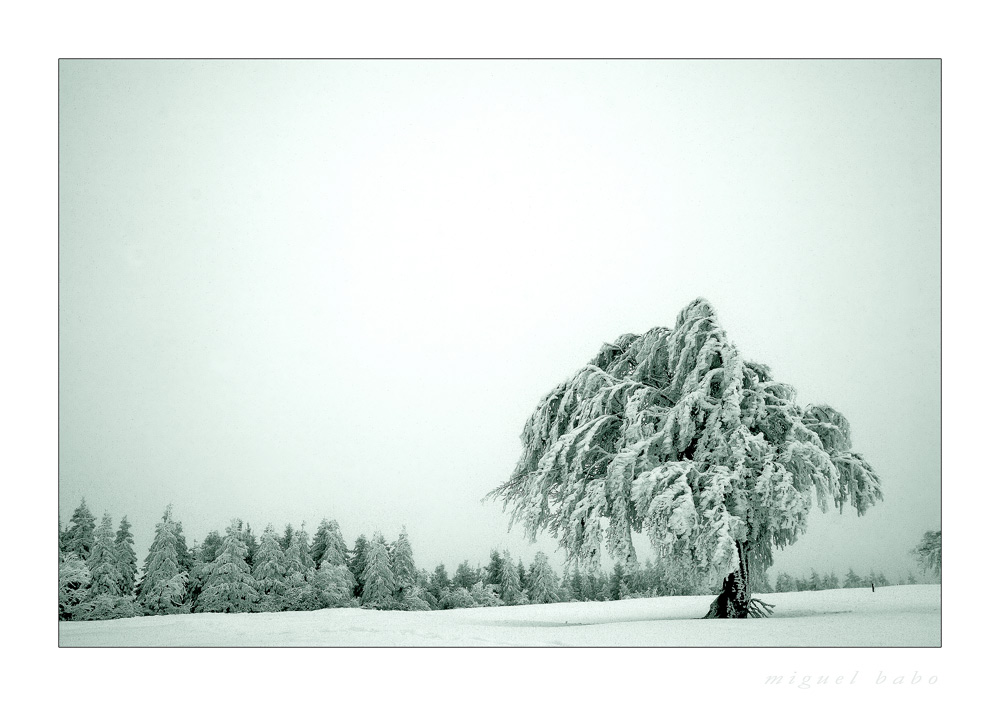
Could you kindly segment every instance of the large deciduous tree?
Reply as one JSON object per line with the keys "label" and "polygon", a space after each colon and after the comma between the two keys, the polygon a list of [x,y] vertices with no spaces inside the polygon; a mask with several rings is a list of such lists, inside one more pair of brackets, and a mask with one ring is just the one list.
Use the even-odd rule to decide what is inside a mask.
{"label": "large deciduous tree", "polygon": [[750,570],[762,571],[772,564],[772,551],[793,543],[804,531],[814,495],[821,509],[851,505],[861,514],[882,497],[879,478],[862,456],[851,450],[850,427],[845,417],[827,405],[798,406],[793,388],[773,379],[767,366],[745,360],[719,324],[716,312],[708,302],[698,298],[679,314],[674,328],[655,328],[642,335],[627,334],[604,346],[592,361],[542,399],[521,433],[522,455],[509,481],[489,494],[512,512],[511,523],[522,522],[532,540],[540,530],[553,534],[570,557],[596,564],[603,543],[612,555],[634,566],[633,531],[645,532],[659,555],[689,556],[705,569],[725,575],[722,591],[705,617],[745,617],[767,613],[767,605],[750,598]]}

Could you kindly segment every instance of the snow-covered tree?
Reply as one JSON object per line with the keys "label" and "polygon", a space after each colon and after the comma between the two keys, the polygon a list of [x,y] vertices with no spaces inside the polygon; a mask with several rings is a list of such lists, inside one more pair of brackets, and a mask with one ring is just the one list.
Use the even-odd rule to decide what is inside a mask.
{"label": "snow-covered tree", "polygon": [[172,517],[172,507],[168,505],[161,520],[157,525],[154,539],[144,564],[144,570],[139,589],[138,602],[148,614],[180,613],[186,590],[187,574],[179,568],[177,553],[178,543],[176,525]]}
{"label": "snow-covered tree", "polygon": [[431,606],[422,594],[422,590],[414,586],[407,589],[394,603],[395,609],[410,611],[424,611],[431,610]]}
{"label": "snow-covered tree", "polygon": [[480,579],[476,571],[471,568],[469,561],[465,560],[459,564],[452,579],[453,585],[463,587],[471,591],[472,588]]}
{"label": "snow-covered tree", "polygon": [[923,570],[927,571],[940,578],[941,574],[941,530],[926,532],[918,545],[912,552],[916,557],[918,562]]}
{"label": "snow-covered tree", "polygon": [[851,567],[845,577],[844,584],[843,583],[844,588],[856,588],[861,587],[865,584],[863,580]]}
{"label": "snow-covered tree", "polygon": [[415,586],[416,569],[411,546],[404,526],[395,542],[391,545],[389,554],[391,570],[396,590],[397,598],[401,598],[411,588]]}
{"label": "snow-covered tree", "polygon": [[[468,590],[476,606],[487,607],[491,607],[504,605],[494,589],[493,585],[485,585],[482,581],[478,581]],[[458,587],[465,588],[463,585]]]}
{"label": "snow-covered tree", "polygon": [[560,602],[561,598],[558,586],[558,577],[550,565],[547,556],[542,552],[537,552],[528,572],[527,598],[530,603],[553,603]]}
{"label": "snow-covered tree", "polygon": [[366,565],[362,575],[364,586],[362,597],[362,604],[367,607],[386,609],[391,608],[395,587],[394,580],[384,539],[381,533],[376,532],[368,545],[366,555]]}
{"label": "snow-covered tree", "polygon": [[81,499],[80,505],[74,510],[67,528],[60,539],[63,551],[74,553],[82,559],[86,560],[89,556],[93,542],[93,538],[96,525],[96,519],[87,506],[85,499]]}
{"label": "snow-covered tree", "polygon": [[347,565],[348,551],[340,530],[339,525],[336,521],[324,518],[321,522],[314,537],[310,551],[310,555],[316,567],[320,566],[323,561],[328,561],[334,566]]}
{"label": "snow-covered tree", "polygon": [[290,572],[297,571],[301,571],[306,581],[310,580],[315,570],[310,550],[310,546],[308,534],[305,529],[305,523],[294,535],[290,549],[285,553],[286,559]]}
{"label": "snow-covered tree", "polygon": [[200,545],[198,558],[205,563],[209,563],[213,562],[221,550],[223,542],[222,535],[216,530],[211,530]]}
{"label": "snow-covered tree", "polygon": [[245,534],[237,520],[234,520],[227,530],[220,553],[211,565],[209,575],[200,595],[197,608],[201,612],[216,612],[227,613],[250,612],[259,600],[260,596],[257,585],[246,562],[247,548],[244,540]]}
{"label": "snow-covered tree", "polygon": [[364,535],[359,535],[356,540],[354,547],[350,554],[348,565],[357,582],[354,591],[354,596],[360,598],[363,592],[364,582],[362,576],[365,566],[368,542]]}
{"label": "snow-covered tree", "polygon": [[292,524],[287,522],[284,532],[279,541],[280,548],[284,551],[287,551],[291,543],[294,536],[294,530]]}
{"label": "snow-covered tree", "polygon": [[323,608],[348,606],[353,595],[354,578],[346,564],[333,565],[329,560],[324,560],[312,578],[311,583],[318,602]]}
{"label": "snow-covered tree", "polygon": [[449,578],[444,564],[438,564],[430,578],[428,591],[436,601],[440,601],[442,598],[453,585]]}
{"label": "snow-covered tree", "polygon": [[503,555],[499,591],[501,600],[507,605],[520,605],[526,602],[520,583],[516,567],[513,562],[509,551],[505,551]]}
{"label": "snow-covered tree", "polygon": [[777,577],[775,583],[775,592],[793,592],[797,590],[795,579],[791,575],[786,572],[780,572]]}
{"label": "snow-covered tree", "polygon": [[59,589],[58,593],[59,605],[59,620],[71,620],[77,608],[87,595],[87,588],[90,582],[90,573],[84,560],[79,557],[75,552],[59,552]]}
{"label": "snow-covered tree", "polygon": [[121,596],[124,580],[119,567],[119,559],[115,551],[113,523],[111,515],[105,512],[100,524],[94,533],[93,543],[87,563],[91,578],[88,598],[93,599],[100,595]]}
{"label": "snow-covered tree", "polygon": [[796,405],[793,387],[774,380],[767,366],[745,360],[719,324],[715,311],[707,301],[698,298],[679,314],[674,329],[655,328],[640,336],[627,333],[608,345],[586,366],[543,398],[522,432],[522,455],[509,481],[489,494],[512,511],[511,522],[522,521],[531,539],[541,530],[551,532],[570,556],[595,565],[604,546],[628,566],[635,563],[632,532],[645,532],[659,555],[689,554],[704,568],[720,570],[726,575],[722,591],[705,617],[744,617],[763,614],[767,606],[751,598],[748,577],[750,563],[770,567],[774,551],[792,543],[803,533],[814,495],[821,510],[853,504],[860,515],[882,496],[879,478],[862,456],[851,450],[850,427],[845,417],[830,407]]}
{"label": "snow-covered tree", "polygon": [[500,553],[497,549],[492,549],[490,555],[490,560],[486,568],[486,573],[484,579],[485,585],[500,585],[503,565],[503,559]]}
{"label": "snow-covered tree", "polygon": [[262,598],[275,595],[279,596],[284,593],[285,585],[286,565],[285,556],[280,547],[278,537],[275,532],[273,526],[269,524],[262,535],[255,562],[251,574],[256,583]]}
{"label": "snow-covered tree", "polygon": [[131,526],[126,515],[121,521],[115,537],[114,546],[118,564],[118,568],[122,578],[121,589],[121,594],[125,596],[133,596],[135,589],[135,582],[138,569],[137,564],[137,558],[134,548],[134,540],[131,530]]}

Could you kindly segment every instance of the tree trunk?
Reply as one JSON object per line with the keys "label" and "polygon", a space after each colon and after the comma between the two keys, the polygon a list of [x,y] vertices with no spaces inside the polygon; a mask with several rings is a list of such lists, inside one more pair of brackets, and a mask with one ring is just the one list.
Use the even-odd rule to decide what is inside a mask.
{"label": "tree trunk", "polygon": [[737,618],[744,619],[750,617],[751,600],[749,582],[748,553],[747,547],[742,543],[737,543],[739,560],[737,571],[731,573],[724,579],[722,591],[716,598],[704,618]]}

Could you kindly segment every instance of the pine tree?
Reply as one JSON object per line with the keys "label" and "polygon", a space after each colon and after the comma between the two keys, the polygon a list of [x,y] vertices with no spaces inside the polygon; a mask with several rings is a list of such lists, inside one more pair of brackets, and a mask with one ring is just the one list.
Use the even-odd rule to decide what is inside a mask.
{"label": "pine tree", "polygon": [[244,540],[245,534],[241,529],[239,521],[234,520],[229,527],[224,538],[221,551],[211,566],[208,578],[199,596],[198,611],[205,612],[237,613],[252,611],[260,596],[257,585],[246,562],[247,548]]}
{"label": "pine tree", "polygon": [[172,507],[168,505],[161,520],[157,525],[154,539],[144,564],[144,569],[139,589],[138,602],[149,615],[180,612],[186,589],[187,574],[180,570],[177,555],[178,542],[175,523],[172,518]]}
{"label": "pine tree", "polygon": [[[256,583],[262,599],[274,596],[280,596],[284,593],[285,587],[286,565],[285,556],[280,547],[278,538],[272,525],[268,524],[262,536],[255,563],[252,569],[251,574]],[[274,609],[273,601],[267,606]]]}
{"label": "pine tree", "polygon": [[385,609],[391,608],[395,587],[394,580],[384,539],[381,533],[376,532],[367,548],[366,565],[362,575],[364,586],[362,597],[362,604],[366,607]]}
{"label": "pine tree", "polygon": [[213,562],[221,550],[223,542],[222,535],[216,530],[211,530],[200,545],[198,558],[205,563],[209,563]]}
{"label": "pine tree", "polygon": [[181,522],[175,522],[175,531],[177,547],[177,555],[178,565],[182,571],[189,574],[194,564],[194,557],[188,548],[186,540]]}
{"label": "pine tree", "polygon": [[286,553],[286,560],[289,566],[289,570],[301,571],[306,581],[310,580],[315,570],[311,554],[308,534],[305,529],[305,523],[295,534],[290,551]]}
{"label": "pine tree", "polygon": [[853,568],[851,568],[845,578],[844,584],[844,588],[855,588],[862,587],[864,583],[861,577],[854,572]]}
{"label": "pine tree", "polygon": [[823,589],[835,589],[839,588],[839,580],[835,573],[831,571],[824,577],[823,584]]}
{"label": "pine tree", "polygon": [[401,599],[406,592],[415,585],[416,569],[410,544],[404,525],[398,538],[392,545],[389,553],[391,570],[396,589],[397,597]]}
{"label": "pine tree", "polygon": [[539,551],[535,556],[528,573],[527,599],[532,604],[547,603],[556,603],[561,599],[557,584],[558,580],[554,571],[551,567],[545,554]]}
{"label": "pine tree", "polygon": [[930,573],[939,578],[941,577],[941,530],[925,532],[921,540],[912,552],[916,557],[918,562],[923,570]]}
{"label": "pine tree", "polygon": [[440,601],[445,594],[450,590],[453,585],[449,578],[444,564],[438,564],[430,578],[430,585],[428,591],[436,601]]}
{"label": "pine tree", "polygon": [[93,543],[87,563],[91,578],[91,583],[87,598],[94,599],[100,595],[121,596],[124,580],[119,567],[119,559],[115,552],[113,524],[111,514],[105,513],[102,518],[100,525],[94,533]]}
{"label": "pine tree", "polygon": [[357,583],[354,589],[354,596],[360,598],[363,592],[364,584],[362,575],[364,571],[365,565],[368,542],[364,535],[359,535],[356,540],[353,550],[350,554],[349,562],[348,566],[355,578]]}
{"label": "pine tree", "polygon": [[792,592],[796,590],[796,586],[794,578],[786,572],[782,572],[777,575],[775,586],[775,592]]}
{"label": "pine tree", "polygon": [[612,573],[609,578],[609,592],[610,600],[619,600],[623,598],[622,591],[622,587],[625,576],[624,566],[619,562],[615,562]]}
{"label": "pine tree", "polygon": [[723,589],[705,617],[746,617],[766,614],[768,606],[750,598],[749,563],[770,567],[774,551],[792,543],[802,534],[814,493],[821,510],[851,504],[861,514],[882,497],[880,481],[870,465],[851,448],[849,423],[841,414],[826,406],[798,406],[792,387],[773,380],[768,367],[745,360],[719,325],[714,308],[700,298],[681,311],[674,329],[655,328],[640,337],[629,333],[603,348],[589,364],[543,398],[523,430],[523,454],[509,481],[489,494],[512,511],[511,522],[522,521],[531,539],[541,530],[552,532],[569,555],[596,565],[604,542],[613,556],[634,564],[633,531],[645,531],[658,554],[690,554],[705,568],[726,572]]}
{"label": "pine tree", "polygon": [[488,585],[495,585],[499,587],[501,582],[503,566],[503,562],[501,554],[497,549],[492,549],[490,556],[490,560],[486,569],[485,583]]}
{"label": "pine tree", "polygon": [[321,522],[314,537],[311,547],[310,554],[315,564],[318,568],[323,561],[329,561],[333,566],[348,565],[348,550],[337,521],[324,518]]}
{"label": "pine tree", "polygon": [[121,594],[125,596],[134,596],[136,576],[138,571],[136,554],[134,548],[134,540],[131,530],[131,526],[126,515],[121,521],[115,537],[114,545],[119,571],[122,577]]}
{"label": "pine tree", "polygon": [[287,551],[292,542],[294,535],[294,530],[292,524],[287,523],[284,532],[279,542],[279,545],[282,551]]}
{"label": "pine tree", "polygon": [[[477,581],[473,585],[471,589],[467,589],[475,605],[483,607],[492,607],[504,605],[493,589],[487,586],[481,581]],[[464,586],[458,586],[464,589]]]}
{"label": "pine tree", "polygon": [[505,551],[503,555],[500,588],[500,598],[507,605],[519,605],[524,604],[525,600],[518,577],[517,570],[513,563],[509,551]]}
{"label": "pine tree", "polygon": [[65,551],[74,553],[82,559],[88,560],[93,542],[96,521],[94,516],[87,507],[85,499],[81,499],[81,503],[73,512],[63,543]]}
{"label": "pine tree", "polygon": [[313,576],[312,583],[317,602],[324,608],[348,606],[353,594],[354,578],[345,564],[334,565],[328,560],[323,560],[319,568]]}
{"label": "pine tree", "polygon": [[245,562],[251,571],[256,561],[256,554],[259,546],[256,537],[248,522],[242,532],[242,540],[247,548],[247,552]]}
{"label": "pine tree", "polygon": [[90,573],[84,560],[79,557],[75,552],[60,552],[59,559],[59,620],[66,620],[72,619],[77,608],[85,598],[90,580]]}
{"label": "pine tree", "polygon": [[453,585],[465,588],[471,592],[473,587],[479,580],[479,578],[471,567],[469,561],[465,560],[459,564],[452,579]]}

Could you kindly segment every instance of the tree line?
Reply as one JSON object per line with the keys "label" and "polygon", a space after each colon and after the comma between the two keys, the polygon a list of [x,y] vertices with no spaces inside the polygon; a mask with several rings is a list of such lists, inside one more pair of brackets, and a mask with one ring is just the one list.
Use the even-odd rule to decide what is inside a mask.
{"label": "tree line", "polygon": [[[647,560],[644,565],[616,563],[610,571],[589,568],[582,562],[566,562],[560,577],[543,552],[537,552],[530,565],[514,561],[508,551],[492,550],[485,567],[462,561],[451,577],[443,563],[431,571],[417,568],[405,526],[391,543],[379,532],[359,536],[349,550],[336,520],[323,519],[313,535],[288,523],[280,534],[269,524],[258,539],[249,524],[235,518],[222,534],[215,530],[189,548],[181,522],[174,519],[170,505],[164,512],[140,571],[129,520],[123,516],[115,532],[112,517],[105,512],[99,524],[83,500],[64,529],[59,530],[59,615],[61,620],[94,620],[194,612],[272,612],[344,607],[401,610],[438,610],[474,607],[584,601],[607,601],[644,597],[712,594],[721,579],[720,571],[706,572],[695,562],[676,557]],[[814,569],[811,576],[797,579],[786,573],[779,574],[773,588],[766,572],[751,572],[750,581],[754,591],[764,593],[839,588],[841,583],[833,573],[821,577]],[[850,570],[842,586],[890,585],[883,574],[872,571],[865,579]],[[915,583],[912,573],[906,583]]]}

